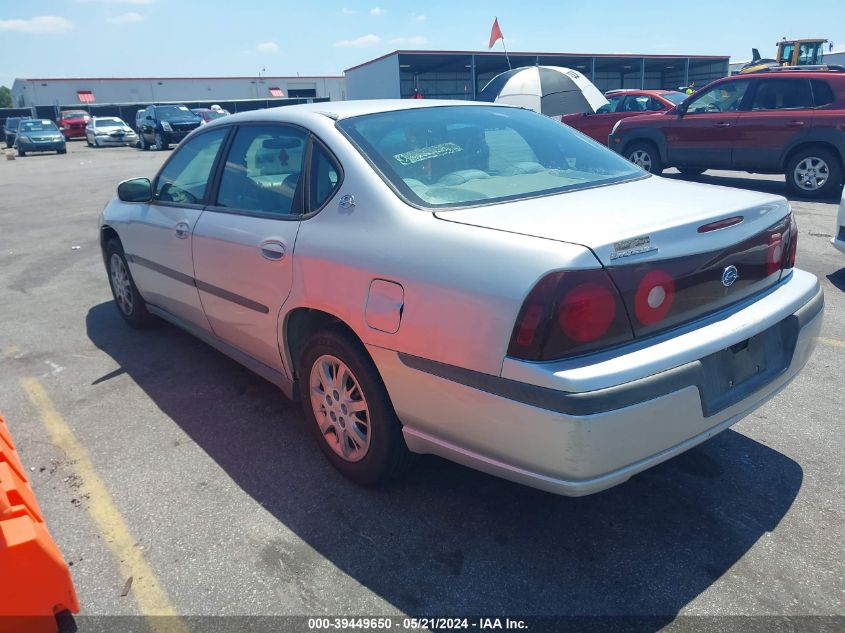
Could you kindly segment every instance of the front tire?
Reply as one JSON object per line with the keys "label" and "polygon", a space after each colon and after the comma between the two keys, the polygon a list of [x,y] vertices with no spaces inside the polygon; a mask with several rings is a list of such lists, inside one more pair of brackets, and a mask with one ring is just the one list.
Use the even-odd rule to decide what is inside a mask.
{"label": "front tire", "polygon": [[166,142],[161,132],[155,132],[155,147],[157,151],[163,151],[169,149],[169,143]]}
{"label": "front tire", "polygon": [[822,147],[809,147],[794,154],[787,163],[785,171],[786,182],[790,192],[796,195],[812,198],[832,198],[836,196],[843,181],[843,169],[838,157],[832,152]]}
{"label": "front tire", "polygon": [[147,310],[146,305],[133,280],[120,242],[113,239],[106,244],[105,259],[110,285],[115,303],[122,318],[133,328],[142,329],[155,324],[155,318]]}
{"label": "front tire", "polygon": [[17,151],[18,156],[23,157],[27,156],[25,150],[18,148]]}
{"label": "front tire", "polygon": [[653,144],[645,142],[636,142],[626,148],[624,155],[631,162],[648,172],[657,175],[662,173],[664,168],[659,153]]}
{"label": "front tire", "polygon": [[57,150],[57,154],[61,155],[67,153],[67,149],[65,148]]}
{"label": "front tire", "polygon": [[306,344],[300,363],[300,393],[306,421],[325,456],[334,467],[350,480],[361,485],[377,485],[395,478],[408,469],[413,457],[403,439],[401,424],[396,415],[383,382],[373,362],[359,341],[347,331],[338,328],[317,332]]}
{"label": "front tire", "polygon": [[146,151],[149,150],[149,146],[147,144],[143,135],[144,134],[140,134],[139,137],[138,145],[139,149]]}

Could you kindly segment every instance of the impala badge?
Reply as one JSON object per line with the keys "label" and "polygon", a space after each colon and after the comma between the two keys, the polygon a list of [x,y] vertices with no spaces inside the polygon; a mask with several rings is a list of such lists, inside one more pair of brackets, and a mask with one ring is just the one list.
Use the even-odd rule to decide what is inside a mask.
{"label": "impala badge", "polygon": [[729,265],[724,269],[722,273],[721,280],[722,285],[726,287],[730,287],[739,277],[738,270],[735,265]]}
{"label": "impala badge", "polygon": [[633,238],[613,243],[613,251],[610,255],[611,260],[643,254],[651,252],[655,252],[659,249],[655,246],[651,245],[650,236]]}

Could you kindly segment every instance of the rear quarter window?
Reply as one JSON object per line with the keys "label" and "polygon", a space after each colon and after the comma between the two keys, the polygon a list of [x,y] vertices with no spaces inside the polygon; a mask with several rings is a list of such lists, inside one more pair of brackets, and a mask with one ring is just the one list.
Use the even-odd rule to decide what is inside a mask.
{"label": "rear quarter window", "polygon": [[828,82],[820,79],[811,79],[811,84],[815,106],[819,107],[831,104],[835,101],[834,91]]}

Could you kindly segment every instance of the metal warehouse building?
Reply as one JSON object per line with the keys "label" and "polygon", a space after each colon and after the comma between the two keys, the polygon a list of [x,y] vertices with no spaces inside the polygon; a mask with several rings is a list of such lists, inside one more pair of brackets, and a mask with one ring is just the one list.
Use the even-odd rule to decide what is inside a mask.
{"label": "metal warehouse building", "polygon": [[[419,51],[399,50],[345,70],[347,99],[386,98],[409,98],[418,89],[425,98],[473,99],[488,81],[497,74],[509,69],[505,53],[456,51]],[[510,62],[513,67],[540,65],[562,66],[576,69],[585,75],[602,91],[620,88],[674,89],[694,82],[698,87],[729,74],[729,56],[545,53],[510,53]]]}
{"label": "metal warehouse building", "polygon": [[12,89],[13,106],[18,107],[103,103],[149,103],[173,101],[230,101],[248,99],[292,98],[328,98],[332,100],[346,100],[344,77],[339,76],[289,77],[257,77],[85,78],[45,78],[15,79]]}

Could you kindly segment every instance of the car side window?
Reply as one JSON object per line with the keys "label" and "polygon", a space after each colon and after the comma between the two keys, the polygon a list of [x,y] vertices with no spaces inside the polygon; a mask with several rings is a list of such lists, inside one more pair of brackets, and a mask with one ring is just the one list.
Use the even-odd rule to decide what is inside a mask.
{"label": "car side window", "polygon": [[220,183],[216,205],[275,217],[299,215],[301,210],[297,194],[303,166],[306,136],[304,132],[296,128],[280,125],[261,125],[240,127],[229,151]]}
{"label": "car side window", "polygon": [[624,99],[624,95],[616,95],[608,98],[609,103],[600,107],[595,113],[600,114],[614,113],[618,111],[620,105]]}
{"label": "car side window", "polygon": [[814,105],[818,107],[831,104],[835,101],[834,93],[829,83],[823,80],[817,79],[812,79],[811,83],[814,101]]}
{"label": "car side window", "polygon": [[325,204],[338,188],[340,178],[338,166],[325,149],[318,143],[314,142],[312,146],[311,161],[309,176],[309,211],[317,210]]}
{"label": "car side window", "polygon": [[687,114],[717,113],[738,111],[750,82],[746,81],[731,81],[725,82],[706,90],[690,102],[686,110]]}
{"label": "car side window", "polygon": [[793,79],[777,78],[773,79],[758,80],[751,107],[751,111],[809,108],[813,108],[813,98],[808,79]]}
{"label": "car side window", "polygon": [[201,204],[206,188],[217,154],[228,131],[228,128],[220,128],[192,138],[175,150],[156,180],[155,200],[180,204]]}
{"label": "car side window", "polygon": [[650,99],[649,96],[639,95],[637,96],[628,96],[625,101],[623,106],[622,111],[627,112],[647,112]]}

